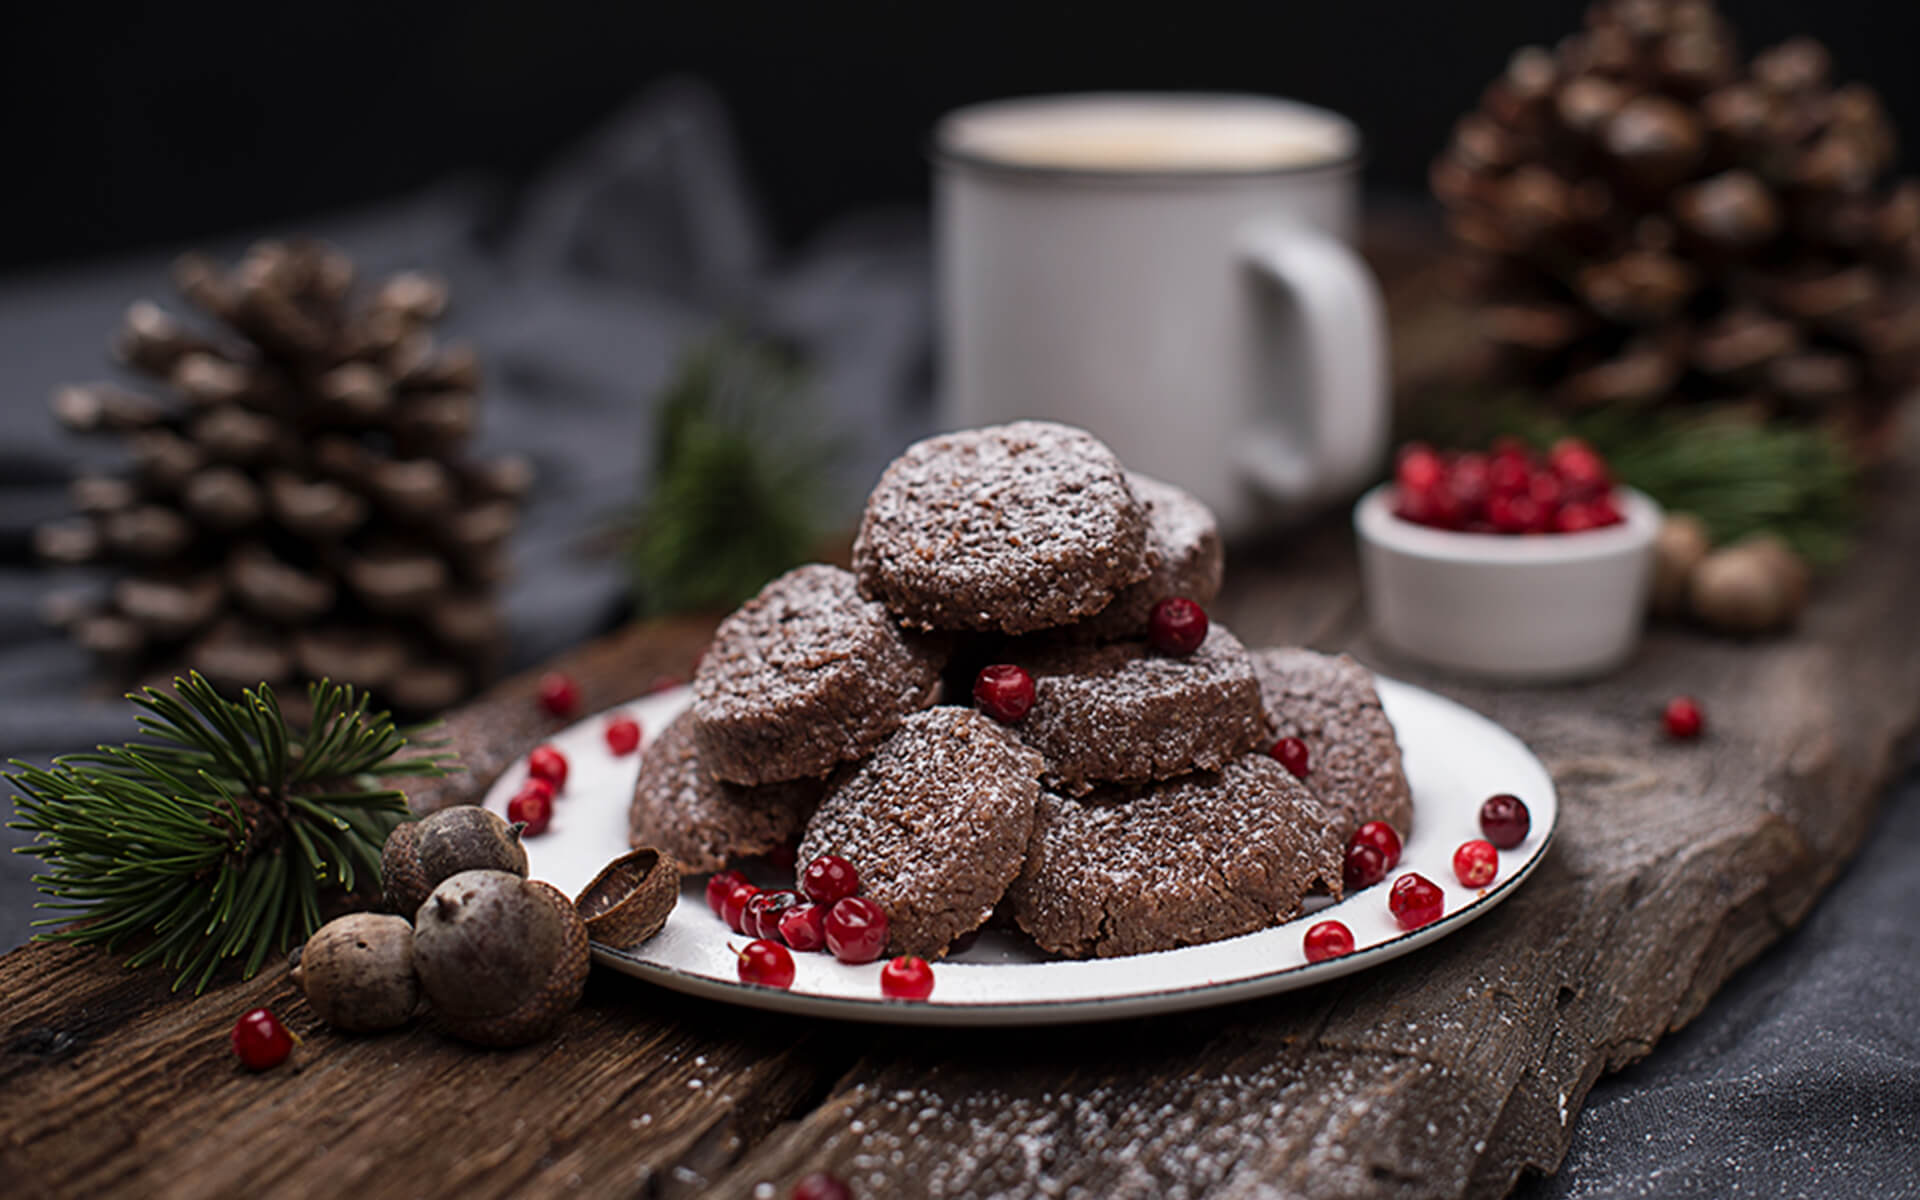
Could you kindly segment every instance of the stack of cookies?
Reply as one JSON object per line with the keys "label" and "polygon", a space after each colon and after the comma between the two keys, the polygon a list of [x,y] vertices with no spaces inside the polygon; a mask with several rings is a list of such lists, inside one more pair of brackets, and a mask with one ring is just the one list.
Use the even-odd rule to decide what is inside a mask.
{"label": "stack of cookies", "polygon": [[[1148,637],[1170,597],[1207,606],[1221,587],[1222,549],[1212,514],[1182,490],[1126,471],[1107,447],[1084,431],[1052,423],[1022,422],[925,439],[892,463],[869,498],[848,570],[813,564],[782,575],[722,623],[693,680],[694,703],[647,748],[630,813],[633,844],[657,846],[697,874],[799,842],[798,862],[836,853],[856,867],[864,894],[888,912],[892,953],[933,958],[1001,912],[1049,952],[1070,957],[1128,955],[1233,937],[1290,919],[1313,890],[1340,894],[1346,843],[1361,822],[1380,819],[1409,834],[1412,805],[1393,732],[1364,667],[1301,649],[1247,651],[1228,629],[1200,617],[1190,645]],[[1312,760],[1300,779],[1267,752],[1278,737],[1300,738]],[[1006,705],[980,681],[986,668],[994,684],[1016,681],[1020,704]]]}

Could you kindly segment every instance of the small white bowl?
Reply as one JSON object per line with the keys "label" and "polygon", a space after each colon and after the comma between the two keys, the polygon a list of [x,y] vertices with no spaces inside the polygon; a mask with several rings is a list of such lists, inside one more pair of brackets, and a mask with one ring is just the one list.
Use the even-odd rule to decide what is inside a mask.
{"label": "small white bowl", "polygon": [[1657,503],[1638,491],[1618,486],[1613,490],[1623,523],[1580,533],[1521,536],[1456,532],[1423,526],[1398,518],[1391,511],[1392,484],[1382,484],[1363,495],[1354,510],[1364,591],[1372,630],[1384,644],[1414,659],[1463,673],[1511,681],[1553,681],[1595,676],[1620,664],[1631,654],[1640,632],[1651,581],[1654,541],[1663,516]]}

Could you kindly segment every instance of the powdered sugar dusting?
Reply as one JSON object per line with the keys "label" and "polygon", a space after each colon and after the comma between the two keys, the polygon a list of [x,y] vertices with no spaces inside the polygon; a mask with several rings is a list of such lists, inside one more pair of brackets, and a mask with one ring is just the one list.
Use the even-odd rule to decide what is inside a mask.
{"label": "powdered sugar dusting", "polygon": [[1342,853],[1326,811],[1299,782],[1263,754],[1238,757],[1218,772],[1201,772],[1136,791],[1105,787],[1078,801],[1048,793],[1039,802],[1027,862],[1011,893],[1017,922],[1047,950],[1076,957],[1131,954],[1219,940],[1290,920],[1310,889],[1321,885],[1339,894]]}
{"label": "powdered sugar dusting", "polygon": [[733,860],[764,853],[796,836],[815,806],[825,785],[813,780],[745,788],[716,781],[702,767],[694,735],[694,718],[690,708],[675,718],[645,750],[629,814],[631,845],[659,848],[692,873],[720,870]]}
{"label": "powdered sugar dusting", "polygon": [[1016,655],[1016,660],[1034,676],[1036,701],[1018,732],[1047,759],[1048,783],[1071,794],[1083,793],[1096,782],[1142,783],[1177,776],[1196,769],[1214,769],[1267,740],[1269,730],[1252,664],[1243,646],[1224,626],[1213,624],[1201,646],[1188,656],[1167,656],[1138,641],[1095,646],[1051,646]]}
{"label": "powdered sugar dusting", "polygon": [[994,630],[1021,633],[1063,624],[1102,610],[1119,589],[1144,577],[1148,570],[1145,515],[1112,451],[1083,430],[1051,423],[1027,421],[925,439],[909,448],[887,468],[868,501],[852,553],[863,594],[882,601],[903,621],[921,628]]}
{"label": "powdered sugar dusting", "polygon": [[1310,771],[1306,784],[1334,815],[1343,841],[1362,823],[1375,819],[1390,822],[1405,839],[1412,830],[1412,797],[1394,731],[1382,707],[1369,670],[1347,655],[1330,656],[1299,648],[1271,648],[1252,652],[1251,659],[1276,736],[1297,736],[1308,746]]}
{"label": "powdered sugar dusting", "polygon": [[1214,515],[1204,504],[1182,489],[1134,472],[1127,472],[1128,484],[1145,508],[1147,516],[1147,547],[1153,565],[1149,576],[1123,589],[1102,612],[1071,628],[1074,633],[1102,640],[1143,637],[1152,608],[1162,599],[1180,595],[1206,608],[1217,597],[1224,575],[1224,550]]}
{"label": "powdered sugar dusting", "polygon": [[836,784],[809,823],[798,854],[800,866],[827,852],[845,857],[859,872],[863,893],[887,911],[891,924],[892,952],[938,957],[957,936],[983,925],[1020,867],[1032,826],[1042,761],[998,724],[972,709],[944,706],[915,715],[867,762]]}

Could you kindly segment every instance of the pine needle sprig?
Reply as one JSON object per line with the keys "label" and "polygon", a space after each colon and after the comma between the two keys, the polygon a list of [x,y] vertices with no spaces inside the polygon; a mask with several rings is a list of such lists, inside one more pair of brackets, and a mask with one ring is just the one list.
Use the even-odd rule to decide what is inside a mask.
{"label": "pine needle sprig", "polygon": [[140,711],[135,723],[152,740],[62,756],[45,769],[14,760],[15,827],[37,835],[18,852],[38,856],[48,869],[35,877],[46,908],[66,913],[34,924],[65,926],[37,937],[113,949],[144,938],[127,965],[161,964],[176,972],[175,989],[190,980],[202,991],[220,964],[239,957],[249,978],[274,953],[300,943],[320,925],[324,893],[378,883],[381,847],[392,828],[410,815],[404,793],[385,782],[396,777],[442,776],[452,769],[452,753],[369,707],[367,693],[325,680],[308,686],[313,721],[303,734],[292,730],[271,688],[264,684],[229,701],[198,673],[174,681],[173,694],[149,687],[127,697]]}

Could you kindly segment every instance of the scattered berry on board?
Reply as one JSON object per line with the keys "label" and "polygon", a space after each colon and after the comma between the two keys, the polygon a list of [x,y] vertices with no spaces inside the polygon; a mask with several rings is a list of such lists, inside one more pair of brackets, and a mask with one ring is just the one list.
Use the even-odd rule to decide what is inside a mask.
{"label": "scattered berry on board", "polygon": [[1384,821],[1375,820],[1363,823],[1355,832],[1349,844],[1363,844],[1372,846],[1381,853],[1388,871],[1399,865],[1402,850],[1402,841],[1392,825]]}
{"label": "scattered berry on board", "polygon": [[269,1069],[282,1063],[291,1053],[294,1042],[293,1036],[269,1009],[257,1008],[245,1013],[237,1020],[230,1033],[230,1040],[234,1052],[248,1068],[257,1071]]}
{"label": "scattered berry on board", "polygon": [[639,722],[625,713],[616,715],[608,721],[604,734],[609,751],[616,757],[622,757],[632,753],[638,748],[642,737],[642,731]]}
{"label": "scattered berry on board", "polygon": [[833,904],[824,921],[824,933],[828,949],[841,962],[856,965],[876,961],[885,949],[889,934],[889,921],[885,911],[871,901],[859,896],[849,896]]}
{"label": "scattered berry on board", "polygon": [[508,802],[506,814],[509,821],[525,824],[524,835],[539,836],[548,829],[552,816],[554,793],[552,787],[542,779],[530,778]]}
{"label": "scattered berry on board", "polygon": [[551,715],[560,718],[567,718],[576,714],[580,706],[581,694],[579,686],[571,677],[559,672],[549,672],[540,679],[538,686],[538,696],[541,707]]}
{"label": "scattered berry on board", "polygon": [[976,677],[973,694],[976,703],[986,715],[1004,724],[1017,723],[1027,715],[1034,703],[1035,691],[1033,680],[1025,670],[1013,664],[994,664],[982,668]]}
{"label": "scattered berry on board", "polygon": [[1191,654],[1204,642],[1209,628],[1208,618],[1202,607],[1188,598],[1175,596],[1164,599],[1157,603],[1151,612],[1149,620],[1148,639],[1151,645],[1162,653],[1181,656]]}
{"label": "scattered berry on board", "polygon": [[1330,919],[1311,926],[1304,935],[1304,952],[1309,963],[1317,963],[1351,954],[1355,947],[1355,941],[1349,928],[1344,923]]}
{"label": "scattered berry on board", "polygon": [[1310,773],[1309,752],[1304,742],[1296,737],[1283,737],[1274,743],[1270,750],[1270,755],[1284,767],[1296,778],[1305,779]]}
{"label": "scattered berry on board", "polygon": [[1441,888],[1423,876],[1411,872],[1395,880],[1389,894],[1389,909],[1402,929],[1412,931],[1437,921],[1444,912],[1444,894]]}
{"label": "scattered berry on board", "polygon": [[531,751],[528,757],[528,772],[531,777],[544,780],[550,784],[556,792],[563,788],[568,775],[568,761],[560,751],[550,744],[542,744]]}
{"label": "scattered berry on board", "polygon": [[1490,452],[1440,452],[1420,442],[1403,446],[1397,458],[1393,498],[1393,513],[1406,521],[1441,529],[1512,535],[1573,534],[1621,523],[1608,465],[1592,447],[1577,438],[1561,439],[1543,457],[1513,438],[1498,439]]}
{"label": "scattered berry on board", "polygon": [[825,920],[828,910],[826,906],[810,902],[792,905],[778,917],[778,931],[781,940],[794,950],[808,952],[825,949]]}
{"label": "scattered berry on board", "polygon": [[1530,831],[1530,813],[1524,802],[1512,794],[1502,793],[1490,797],[1482,804],[1479,815],[1479,824],[1484,837],[1497,848],[1509,850],[1516,848],[1524,842]]}
{"label": "scattered berry on board", "polygon": [[1346,892],[1351,893],[1377,884],[1384,879],[1390,867],[1381,851],[1373,845],[1355,842],[1348,847],[1343,867],[1343,885]]}
{"label": "scattered berry on board", "polygon": [[813,1172],[798,1180],[790,1194],[790,1200],[853,1200],[853,1194],[847,1184],[827,1172]]}
{"label": "scattered berry on board", "polygon": [[795,964],[787,948],[771,941],[756,939],[737,952],[737,971],[740,982],[784,990],[790,987],[795,977]]}
{"label": "scattered berry on board", "polygon": [[1462,843],[1454,852],[1452,864],[1456,877],[1463,886],[1471,888],[1481,888],[1490,884],[1498,874],[1498,851],[1491,842],[1477,839]]}
{"label": "scattered berry on board", "polygon": [[933,991],[934,979],[932,968],[925,960],[916,956],[900,956],[889,961],[881,970],[880,981],[882,994],[891,999],[918,1001],[927,999]]}
{"label": "scattered berry on board", "polygon": [[1697,701],[1687,696],[1678,696],[1669,701],[1664,710],[1663,720],[1668,736],[1676,740],[1690,740],[1700,737],[1704,730],[1704,714]]}
{"label": "scattered berry on board", "polygon": [[839,900],[855,895],[859,889],[859,878],[856,869],[845,859],[837,855],[819,855],[810,861],[803,872],[801,886],[808,898],[820,904],[830,907]]}
{"label": "scattered berry on board", "polygon": [[706,884],[706,901],[714,916],[723,918],[723,907],[727,897],[736,886],[748,882],[740,872],[732,870],[725,870],[714,873]]}

